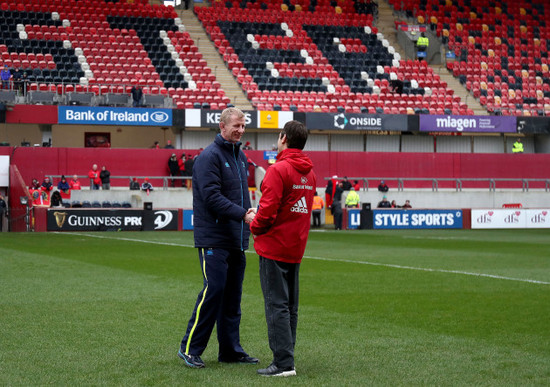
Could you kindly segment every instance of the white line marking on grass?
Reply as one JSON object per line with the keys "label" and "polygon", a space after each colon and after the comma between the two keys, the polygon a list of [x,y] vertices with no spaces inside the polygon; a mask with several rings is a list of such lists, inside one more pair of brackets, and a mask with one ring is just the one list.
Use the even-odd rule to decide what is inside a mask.
{"label": "white line marking on grass", "polygon": [[547,285],[550,285],[550,282],[541,281],[537,280],[525,279],[501,276],[481,273],[469,272],[455,270],[437,269],[417,267],[405,266],[393,264],[380,263],[363,261],[346,260],[327,258],[308,256],[303,257],[305,258],[324,261],[354,263],[374,266],[378,266],[410,270],[445,273],[457,274],[480,277],[523,282]]}
{"label": "white line marking on grass", "polygon": [[[399,269],[432,272],[455,274],[495,279],[529,283],[546,285],[550,285],[550,282],[529,279],[515,278],[489,274],[452,270],[416,267],[374,262],[339,259],[308,256],[304,256],[304,258],[322,261],[335,262],[341,262],[386,267]],[[112,237],[101,235],[97,235],[77,233],[72,233],[69,235],[76,235],[94,238],[126,241],[133,242],[180,247],[194,248],[193,245],[154,241],[138,239],[118,237]],[[68,234],[59,232],[59,234]]]}
{"label": "white line marking on grass", "polygon": [[[75,235],[93,238],[105,239],[125,241],[135,242],[142,243],[150,244],[163,245],[179,247],[183,247],[194,248],[194,245],[188,245],[176,243],[164,242],[146,240],[129,238],[119,237],[111,237],[102,235],[98,235],[86,234],[73,232],[69,235]],[[56,232],[54,233],[67,235],[68,233]]]}

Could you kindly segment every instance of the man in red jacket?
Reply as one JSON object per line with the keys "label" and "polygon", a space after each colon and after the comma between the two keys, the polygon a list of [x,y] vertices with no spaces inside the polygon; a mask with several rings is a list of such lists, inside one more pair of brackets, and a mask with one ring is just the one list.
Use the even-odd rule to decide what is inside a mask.
{"label": "man in red jacket", "polygon": [[276,163],[268,169],[261,187],[262,195],[257,213],[250,226],[251,232],[255,236],[254,247],[259,256],[260,278],[264,299],[269,342],[273,355],[273,361],[267,368],[258,370],[258,374],[265,376],[296,376],[294,365],[294,352],[298,313],[299,268],[306,246],[309,231],[313,199],[316,188],[316,177],[312,170],[314,164],[302,151],[306,143],[308,135],[306,127],[298,121],[289,121],[278,137],[278,154]]}

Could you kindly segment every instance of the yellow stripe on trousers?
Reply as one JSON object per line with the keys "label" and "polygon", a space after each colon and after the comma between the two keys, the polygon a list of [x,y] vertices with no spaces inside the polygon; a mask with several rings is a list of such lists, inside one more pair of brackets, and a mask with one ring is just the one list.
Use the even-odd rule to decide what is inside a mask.
{"label": "yellow stripe on trousers", "polygon": [[198,323],[199,318],[200,314],[200,311],[205,299],[208,287],[208,281],[206,271],[206,256],[204,253],[204,249],[202,253],[203,259],[203,269],[202,267],[204,277],[205,277],[207,285],[206,286],[203,293],[202,299],[197,308],[194,325],[193,326],[190,332],[186,346],[186,350],[185,354],[190,356],[189,351],[189,349],[193,334]]}

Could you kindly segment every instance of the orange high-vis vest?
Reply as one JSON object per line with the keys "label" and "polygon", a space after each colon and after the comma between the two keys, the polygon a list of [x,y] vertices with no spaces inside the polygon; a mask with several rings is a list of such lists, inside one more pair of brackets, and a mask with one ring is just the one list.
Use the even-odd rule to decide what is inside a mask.
{"label": "orange high-vis vest", "polygon": [[324,203],[323,199],[319,196],[314,196],[313,201],[312,210],[319,210],[323,208],[324,207]]}

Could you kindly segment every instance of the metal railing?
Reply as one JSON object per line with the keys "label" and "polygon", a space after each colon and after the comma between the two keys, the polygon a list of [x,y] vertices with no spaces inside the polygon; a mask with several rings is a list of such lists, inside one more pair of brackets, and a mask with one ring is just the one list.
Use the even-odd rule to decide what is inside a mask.
{"label": "metal railing", "polygon": [[[123,187],[129,189],[129,184],[135,177],[141,185],[145,178],[153,185],[153,189],[162,190],[167,190],[171,186],[172,180],[177,181],[181,181],[180,186],[187,180],[192,180],[191,176],[111,176],[110,177],[111,182],[116,181],[124,180],[126,184],[115,184],[111,183],[112,187],[122,188]],[[90,180],[87,175],[77,175],[83,190],[91,189]],[[59,182],[62,175],[45,175],[49,177],[55,188]],[[64,175],[68,183],[74,175],[69,176]],[[162,183],[159,185],[159,181]]]}
{"label": "metal railing", "polygon": [[[437,192],[440,188],[440,183],[448,182],[452,182],[451,186],[455,188],[456,192],[460,192],[463,190],[465,183],[472,188],[483,188],[484,184],[480,183],[488,183],[484,186],[493,193],[497,188],[497,182],[499,187],[509,189],[520,189],[524,192],[528,192],[530,188],[533,188],[533,183],[537,183],[540,188],[544,187],[545,192],[550,192],[550,179],[544,179],[504,178],[412,178],[378,177],[348,177],[348,180],[351,182],[356,180],[362,182],[362,191],[369,191],[370,186],[369,182],[375,181],[376,186],[381,181],[397,183],[397,191],[405,191],[405,182],[417,182],[426,183],[427,188],[431,183],[431,188],[433,192]],[[328,177],[323,180],[329,180],[332,179]]]}

